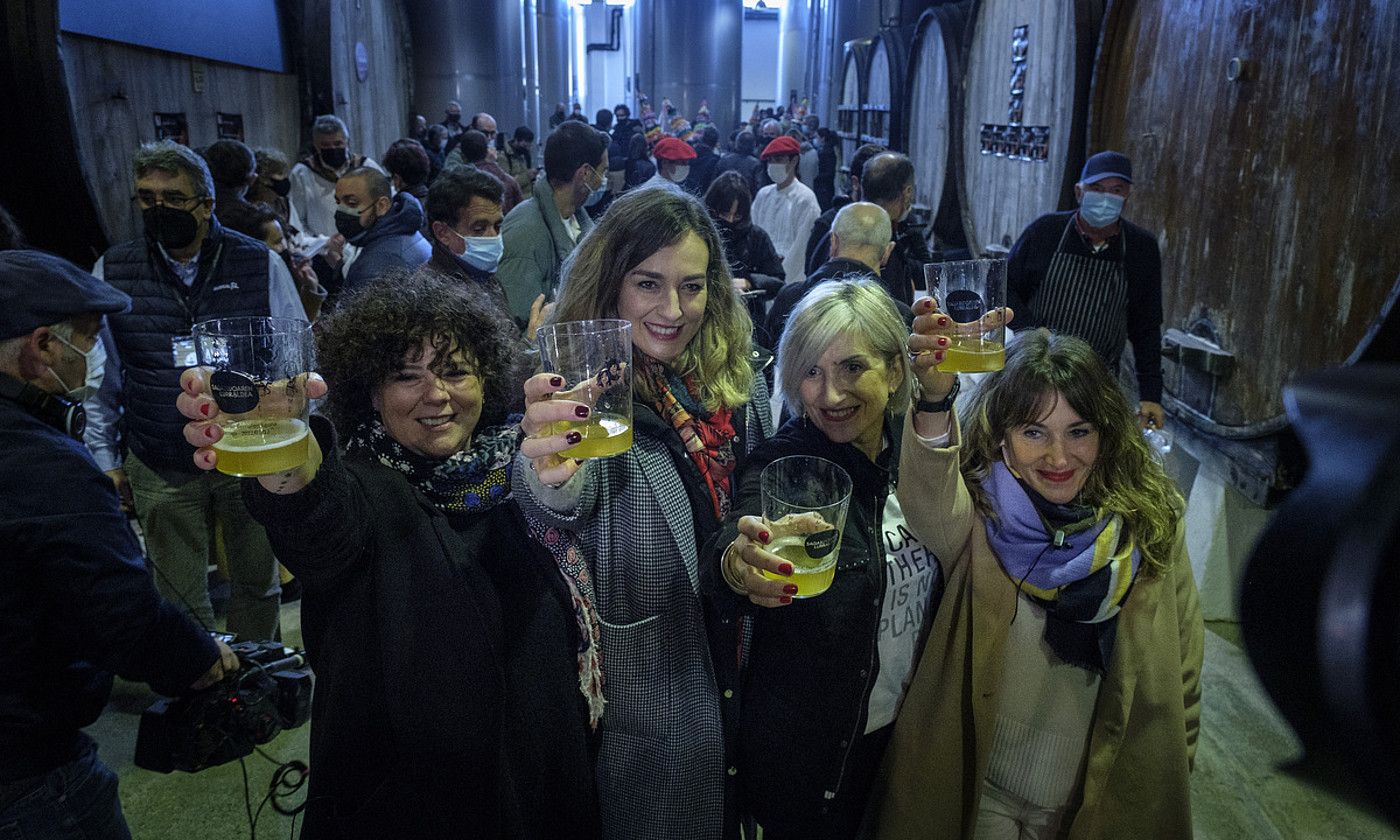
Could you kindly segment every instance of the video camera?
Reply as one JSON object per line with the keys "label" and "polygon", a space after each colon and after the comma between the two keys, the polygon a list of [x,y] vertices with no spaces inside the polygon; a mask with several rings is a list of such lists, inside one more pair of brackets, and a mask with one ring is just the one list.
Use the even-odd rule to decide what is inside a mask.
{"label": "video camera", "polygon": [[240,668],[209,688],[172,699],[159,699],[144,711],[139,725],[134,761],[137,767],[163,773],[174,771],[195,772],[242,758],[283,731],[304,725],[310,716],[313,679],[303,652],[270,641],[258,642],[231,643],[230,648],[240,661]]}

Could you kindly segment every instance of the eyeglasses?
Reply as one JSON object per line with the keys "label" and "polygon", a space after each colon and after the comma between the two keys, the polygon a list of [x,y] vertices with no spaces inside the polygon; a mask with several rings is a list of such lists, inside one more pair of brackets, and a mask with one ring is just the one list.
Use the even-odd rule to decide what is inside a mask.
{"label": "eyeglasses", "polygon": [[158,193],[147,190],[139,190],[131,199],[142,209],[148,209],[157,205],[166,206],[182,210],[188,210],[199,204],[205,198],[200,196],[190,196],[174,191],[166,191]]}

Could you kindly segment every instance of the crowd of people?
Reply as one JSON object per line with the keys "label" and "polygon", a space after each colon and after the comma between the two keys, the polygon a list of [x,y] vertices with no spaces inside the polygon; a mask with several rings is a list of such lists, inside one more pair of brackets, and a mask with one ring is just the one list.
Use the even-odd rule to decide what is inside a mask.
{"label": "crowd of people", "polygon": [[[956,326],[924,289],[923,267],[947,256],[911,218],[916,162],[898,151],[862,145],[839,179],[835,135],[801,112],[759,114],[723,139],[704,111],[692,121],[623,104],[587,119],[559,105],[543,140],[451,102],[436,126],[421,118],[375,162],[334,114],[316,117],[302,158],[222,139],[199,153],[168,141],[141,146],[130,168],[144,235],[112,246],[88,271],[26,245],[6,216],[0,266],[0,508],[0,614],[0,835],[82,825],[87,837],[128,837],[114,780],[80,730],[102,710],[113,672],[171,694],[216,683],[238,662],[205,632],[217,626],[206,570],[217,557],[232,583],[225,627],[244,639],[276,638],[283,565],[301,588],[302,631],[316,679],[304,837],[710,838],[714,839],[1190,837],[1188,781],[1199,727],[1203,627],[1181,529],[1184,504],[1138,430],[1160,424],[1160,261],[1155,240],[1120,216],[1133,184],[1131,161],[1111,151],[1092,156],[1080,176],[1079,209],[1038,219],[1011,251],[1006,367],[971,384],[940,370]],[[305,389],[315,403],[307,463],[279,474],[241,480],[216,472],[224,419],[189,337],[196,322],[235,315],[292,318],[313,322],[318,364]],[[540,326],[608,317],[631,323],[634,443],[613,458],[570,458],[593,408],[562,375],[541,371],[533,340]],[[839,464],[853,481],[849,512],[829,591],[802,599],[761,508],[763,467],[794,454]],[[1120,384],[1116,368],[1126,343],[1135,348],[1136,389]]]}

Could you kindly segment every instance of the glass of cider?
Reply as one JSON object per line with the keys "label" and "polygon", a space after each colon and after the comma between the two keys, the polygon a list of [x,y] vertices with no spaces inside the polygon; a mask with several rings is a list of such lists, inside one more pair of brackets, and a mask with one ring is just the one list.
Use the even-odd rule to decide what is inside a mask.
{"label": "glass of cider", "polygon": [[760,479],[763,518],[772,538],[765,549],[793,565],[793,575],[785,577],[762,571],[765,577],[795,584],[798,590],[794,598],[808,598],[824,593],[833,581],[842,533],[852,491],[852,482],[845,470],[831,461],[812,456],[789,456],[775,460],[763,468]]}
{"label": "glass of cider", "polygon": [[581,402],[590,408],[589,418],[555,423],[552,434],[580,431],[582,442],[561,452],[560,457],[580,459],[615,455],[630,450],[633,441],[632,420],[632,341],[630,320],[598,319],[544,325],[536,333],[544,372],[562,375],[566,384],[565,390],[554,394],[554,398]]}
{"label": "glass of cider", "polygon": [[970,373],[995,371],[1004,368],[1005,357],[1006,261],[993,259],[972,260],[926,263],[924,270],[928,293],[954,322],[954,330],[943,361],[936,368],[943,373]]}
{"label": "glass of cider", "polygon": [[314,345],[309,322],[298,319],[255,317],[209,319],[194,325],[192,333],[199,365],[207,369],[211,394],[220,409],[223,435],[214,447],[217,470],[233,476],[255,476],[279,473],[301,466],[308,457],[308,418],[310,405],[305,390],[306,375],[314,369]]}

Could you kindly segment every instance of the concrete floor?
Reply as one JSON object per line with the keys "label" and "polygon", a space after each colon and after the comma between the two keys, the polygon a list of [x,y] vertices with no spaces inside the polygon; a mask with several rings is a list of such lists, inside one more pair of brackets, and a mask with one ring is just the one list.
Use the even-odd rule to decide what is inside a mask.
{"label": "concrete floor", "polygon": [[[98,741],[100,758],[117,773],[120,781],[120,797],[134,840],[220,840],[252,837],[248,812],[245,807],[243,774],[237,761],[193,774],[177,772],[166,775],[137,768],[132,764],[140,715],[155,697],[145,685],[118,681],[110,703],[101,718],[86,731]],[[284,732],[261,749],[281,761],[296,759],[308,762],[310,725]],[[256,752],[245,759],[251,807],[255,813],[267,792],[275,766]],[[292,820],[265,806],[258,816],[256,838],[291,838]],[[299,605],[283,605],[281,617],[282,637],[287,645],[301,646]]]}
{"label": "concrete floor", "polygon": [[[1400,834],[1379,820],[1301,782],[1278,769],[1298,753],[1297,743],[1261,690],[1239,646],[1235,625],[1212,623],[1207,634],[1204,675],[1203,728],[1192,785],[1195,832],[1198,840],[1400,840]],[[237,762],[197,773],[161,775],[135,768],[131,762],[140,714],[152,698],[143,686],[121,683],[103,717],[89,731],[98,740],[103,760],[119,774],[125,813],[136,840],[179,840],[250,837],[249,822],[244,802],[242,773]],[[307,759],[309,725],[281,735],[263,749],[280,760]],[[246,761],[253,810],[266,793],[274,766],[256,753]],[[291,820],[265,807],[259,817],[256,838],[291,837]],[[283,607],[283,633],[289,644],[300,644],[299,612],[295,604]]]}

